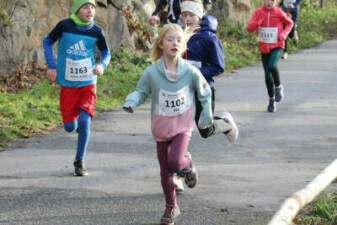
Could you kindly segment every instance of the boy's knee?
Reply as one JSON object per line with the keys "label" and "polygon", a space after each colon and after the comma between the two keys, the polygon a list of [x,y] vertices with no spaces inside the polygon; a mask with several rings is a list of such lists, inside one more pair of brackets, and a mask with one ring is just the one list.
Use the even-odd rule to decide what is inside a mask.
{"label": "boy's knee", "polygon": [[64,126],[65,131],[70,132],[72,132],[76,130],[78,128],[75,126],[75,122],[68,122],[70,123],[65,123]]}

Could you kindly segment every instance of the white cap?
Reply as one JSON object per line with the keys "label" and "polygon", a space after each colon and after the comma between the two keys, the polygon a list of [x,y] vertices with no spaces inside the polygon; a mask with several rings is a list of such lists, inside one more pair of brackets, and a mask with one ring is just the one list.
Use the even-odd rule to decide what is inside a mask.
{"label": "white cap", "polygon": [[204,17],[203,16],[203,6],[198,3],[191,1],[184,1],[183,3],[182,1],[181,9],[181,13],[186,12],[190,12],[195,14],[200,18]]}

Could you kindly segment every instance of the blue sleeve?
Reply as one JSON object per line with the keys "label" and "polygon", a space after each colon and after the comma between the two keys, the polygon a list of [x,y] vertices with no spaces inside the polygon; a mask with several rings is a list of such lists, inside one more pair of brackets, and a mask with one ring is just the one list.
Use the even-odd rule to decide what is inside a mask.
{"label": "blue sleeve", "polygon": [[56,62],[53,53],[53,44],[61,37],[63,30],[63,20],[56,25],[56,27],[44,38],[43,42],[43,46],[45,55],[45,58],[49,68],[52,69],[56,69]]}
{"label": "blue sleeve", "polygon": [[104,31],[102,30],[99,38],[97,44],[98,48],[100,51],[102,58],[102,59],[99,64],[103,66],[104,69],[106,69],[110,61],[111,57],[111,55],[108,46],[106,42]]}
{"label": "blue sleeve", "polygon": [[213,76],[216,76],[221,74],[224,72],[225,68],[224,52],[223,47],[220,41],[218,40],[216,41],[210,41],[208,46],[209,46],[208,50],[206,54],[208,59],[207,62],[203,62],[201,67],[200,70],[203,75],[206,79],[207,80],[211,80]]}
{"label": "blue sleeve", "polygon": [[46,61],[49,69],[56,69],[56,62],[53,53],[53,42],[49,35],[48,36],[44,38],[43,43],[44,52]]}
{"label": "blue sleeve", "polygon": [[108,50],[100,50],[101,56],[102,56],[102,60],[98,63],[103,66],[104,69],[106,69],[110,61],[111,57],[110,51]]}

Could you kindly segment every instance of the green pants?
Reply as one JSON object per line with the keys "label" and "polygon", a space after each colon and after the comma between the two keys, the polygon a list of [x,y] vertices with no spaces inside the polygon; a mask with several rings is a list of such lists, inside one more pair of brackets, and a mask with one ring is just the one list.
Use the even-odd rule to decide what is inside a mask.
{"label": "green pants", "polygon": [[282,48],[274,48],[270,53],[266,54],[261,54],[263,66],[265,74],[265,81],[267,88],[269,97],[271,98],[275,96],[275,87],[279,86],[281,83],[280,78],[279,71],[277,67],[277,64],[280,58],[281,54],[283,50]]}

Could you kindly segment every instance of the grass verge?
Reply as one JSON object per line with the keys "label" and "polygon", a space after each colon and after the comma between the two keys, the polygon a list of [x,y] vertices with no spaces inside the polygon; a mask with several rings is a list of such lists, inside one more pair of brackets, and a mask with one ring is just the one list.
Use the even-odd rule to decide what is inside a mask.
{"label": "grass verge", "polygon": [[315,201],[303,208],[297,216],[294,221],[294,224],[299,225],[336,225],[337,223],[337,192],[333,192],[335,193],[329,193],[318,197]]}

